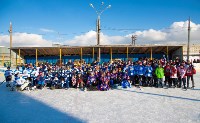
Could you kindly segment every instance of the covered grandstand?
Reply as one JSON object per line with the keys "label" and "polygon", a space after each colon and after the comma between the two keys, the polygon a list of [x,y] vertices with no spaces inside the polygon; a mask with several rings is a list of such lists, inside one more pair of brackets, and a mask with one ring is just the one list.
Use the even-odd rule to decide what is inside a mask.
{"label": "covered grandstand", "polygon": [[[44,62],[55,63],[59,60],[65,63],[70,59],[73,61],[74,60],[83,60],[87,62],[91,62],[98,59],[98,52],[100,48],[100,61],[102,62],[106,62],[111,61],[115,59],[128,60],[135,61],[139,59],[140,58],[148,58],[152,59],[157,58],[162,58],[164,54],[168,59],[174,59],[178,56],[181,60],[183,57],[183,46],[181,45],[171,46],[173,45],[135,45],[137,46],[131,45],[96,45],[94,46],[70,46],[48,47],[12,47],[11,50],[17,54],[18,58],[16,58],[16,63],[19,64],[18,57],[19,59],[19,56],[24,59],[24,63],[32,63],[34,64],[38,62]],[[21,64],[21,59],[20,62]]]}

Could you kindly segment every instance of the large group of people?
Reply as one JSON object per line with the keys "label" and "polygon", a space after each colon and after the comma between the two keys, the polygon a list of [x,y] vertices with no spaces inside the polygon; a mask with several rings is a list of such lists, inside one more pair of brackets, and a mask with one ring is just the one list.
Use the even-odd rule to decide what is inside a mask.
{"label": "large group of people", "polygon": [[[88,63],[81,61],[72,62],[71,60],[64,64],[59,64],[41,63],[37,65],[27,64],[18,67],[14,70],[10,70],[10,66],[5,72],[5,75],[7,86],[17,87],[21,87],[24,83],[32,89],[43,89],[44,87],[48,87],[53,90],[54,89],[60,89],[79,88],[82,90],[96,90],[105,91],[119,87],[126,88],[131,88],[133,85],[140,88],[145,87],[168,88],[181,88],[186,89],[195,87],[194,83],[194,79],[193,75],[197,73],[194,67],[191,62],[181,61],[177,58],[176,60],[168,60],[164,59],[165,58],[152,60],[145,58],[139,60],[134,62],[130,61],[125,61],[117,60],[110,62],[99,63],[97,60],[91,63]],[[190,81],[191,80],[192,84],[190,87]],[[11,86],[11,82],[13,83]],[[20,89],[23,90],[24,88]]]}

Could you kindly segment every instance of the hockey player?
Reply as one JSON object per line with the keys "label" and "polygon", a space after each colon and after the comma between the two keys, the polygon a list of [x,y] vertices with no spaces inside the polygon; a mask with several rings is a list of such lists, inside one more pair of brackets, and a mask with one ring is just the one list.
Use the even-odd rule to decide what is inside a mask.
{"label": "hockey player", "polygon": [[155,73],[157,77],[158,83],[157,87],[161,87],[162,89],[163,85],[164,71],[163,67],[162,69],[162,64],[159,64],[155,71]]}
{"label": "hockey player", "polygon": [[91,72],[88,78],[87,82],[87,86],[89,90],[93,90],[93,88],[97,86],[96,77],[95,78],[94,72]]}
{"label": "hockey player", "polygon": [[170,80],[170,64],[168,62],[164,68],[164,72],[165,76],[164,86],[167,86],[168,83],[168,87],[171,87],[172,84]]}
{"label": "hockey player", "polygon": [[[116,69],[115,69],[111,71],[110,80],[110,86],[111,88],[115,86],[113,85],[119,84],[117,82],[117,74]],[[117,86],[118,86],[119,85],[117,85]]]}
{"label": "hockey player", "polygon": [[72,87],[75,88],[77,87],[77,78],[76,74],[72,74]]}
{"label": "hockey player", "polygon": [[44,73],[40,73],[40,75],[38,79],[38,88],[43,90],[43,89],[45,85],[45,78]]}
{"label": "hockey player", "polygon": [[23,71],[23,77],[25,80],[29,80],[28,79],[30,76],[30,70],[28,68],[24,68],[26,69]]}
{"label": "hockey player", "polygon": [[108,85],[109,81],[108,77],[107,77],[105,72],[103,73],[102,74],[100,80],[99,90],[104,91],[105,91],[109,90],[109,86]]}
{"label": "hockey player", "polygon": [[65,80],[65,86],[64,86],[66,90],[69,89],[69,85],[71,81],[72,75],[71,70],[69,66],[67,66],[65,70],[64,76]]}
{"label": "hockey player", "polygon": [[178,87],[178,85],[177,80],[178,82],[177,75],[177,71],[176,64],[175,63],[171,63],[170,68],[170,80],[169,87],[173,86],[172,85],[172,82],[174,87]]}
{"label": "hockey player", "polygon": [[190,63],[189,66],[186,71],[187,81],[187,88],[189,88],[189,82],[190,78],[192,82],[192,87],[190,88],[194,89],[195,85],[194,87],[194,80],[193,75],[196,74],[196,71],[193,65]]}
{"label": "hockey player", "polygon": [[128,74],[130,78],[131,83],[134,85],[135,85],[135,78],[136,72],[135,67],[133,63],[131,63],[128,68]]}
{"label": "hockey player", "polygon": [[6,87],[11,87],[12,75],[13,73],[11,69],[9,68],[11,67],[7,67],[7,69],[4,74],[6,81],[7,85],[6,83]]}
{"label": "hockey player", "polygon": [[55,75],[53,75],[50,89],[54,90],[58,85],[59,81],[57,72]]}
{"label": "hockey player", "polygon": [[17,73],[22,74],[22,71],[19,70],[19,67],[16,67],[16,70],[14,70],[14,75],[17,74]]}
{"label": "hockey player", "polygon": [[[22,91],[29,85],[29,82],[25,80],[22,76],[23,75],[17,75],[16,78],[16,89]],[[19,76],[20,76],[20,77],[19,78]]]}
{"label": "hockey player", "polygon": [[125,71],[123,77],[121,84],[122,88],[129,88],[127,87],[131,88],[130,77],[129,78],[128,73],[129,72]]}
{"label": "hockey player", "polygon": [[143,66],[141,61],[137,62],[140,64],[137,66],[137,72],[139,84],[139,86],[143,86],[144,85],[143,81],[144,83],[144,73],[145,69],[144,66]]}
{"label": "hockey player", "polygon": [[84,88],[85,82],[84,84],[83,79],[81,73],[78,73],[77,78],[77,88],[81,88],[79,89],[84,90]]}
{"label": "hockey player", "polygon": [[31,73],[30,72],[31,76],[30,75],[31,79],[31,85],[33,89],[36,89],[37,82],[37,78],[39,74],[36,68],[35,67]]}
{"label": "hockey player", "polygon": [[181,64],[178,72],[179,72],[180,84],[179,86],[182,86],[182,82],[183,84],[184,89],[186,89],[187,91],[186,84],[186,70],[183,65],[184,64]]}
{"label": "hockey player", "polygon": [[145,65],[145,79],[146,77],[145,81],[145,85],[148,86],[153,86],[153,81],[152,83],[153,79],[152,76],[153,68],[151,67],[151,63],[148,63],[146,67]]}

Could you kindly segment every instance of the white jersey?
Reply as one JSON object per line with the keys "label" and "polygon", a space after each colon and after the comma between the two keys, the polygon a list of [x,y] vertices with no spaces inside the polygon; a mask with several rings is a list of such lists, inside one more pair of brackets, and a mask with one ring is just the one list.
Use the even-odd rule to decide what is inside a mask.
{"label": "white jersey", "polygon": [[24,84],[26,80],[21,77],[20,78],[16,80],[16,84],[19,85],[20,85]]}
{"label": "white jersey", "polygon": [[31,72],[31,77],[37,77],[39,75],[38,71],[35,70]]}
{"label": "white jersey", "polygon": [[15,76],[17,74],[22,74],[22,72],[18,70],[15,70],[14,72]]}

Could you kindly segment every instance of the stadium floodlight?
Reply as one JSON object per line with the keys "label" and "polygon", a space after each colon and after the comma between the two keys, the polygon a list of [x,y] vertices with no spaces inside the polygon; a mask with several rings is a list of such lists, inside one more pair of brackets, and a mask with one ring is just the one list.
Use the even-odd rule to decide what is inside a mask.
{"label": "stadium floodlight", "polygon": [[96,12],[98,17],[97,20],[97,45],[100,45],[100,17],[103,12],[107,9],[111,8],[111,5],[105,6],[105,3],[103,2],[101,2],[101,7],[100,5],[99,9],[96,9],[93,4],[89,3],[91,4],[89,4],[91,8],[92,7],[95,11]]}
{"label": "stadium floodlight", "polygon": [[[93,4],[89,3],[91,4],[89,4],[91,8],[92,7],[95,11],[97,14],[97,26],[96,24],[97,28],[97,45],[100,45],[100,29],[101,31],[100,26],[100,17],[101,15],[106,9],[111,8],[111,5],[106,6],[104,2],[101,2],[101,6],[100,7],[96,9]],[[99,63],[101,59],[100,57],[101,53],[100,54],[101,50],[100,52],[100,46],[98,49],[98,53]]]}

